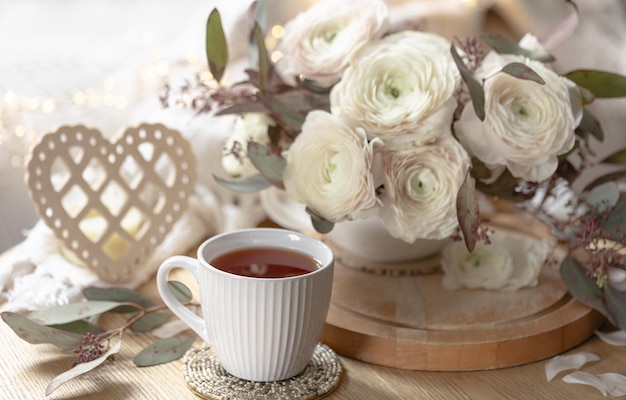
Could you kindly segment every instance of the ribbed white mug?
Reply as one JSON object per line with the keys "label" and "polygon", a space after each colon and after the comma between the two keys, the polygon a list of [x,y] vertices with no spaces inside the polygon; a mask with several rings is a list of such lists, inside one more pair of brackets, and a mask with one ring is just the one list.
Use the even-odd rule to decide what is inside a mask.
{"label": "ribbed white mug", "polygon": [[[206,241],[198,248],[197,259],[185,256],[173,256],[164,261],[159,268],[157,275],[157,287],[164,302],[174,313],[211,346],[225,370],[236,377],[253,381],[276,381],[291,378],[304,370],[311,358],[322,333],[330,302],[334,265],[334,257],[331,249],[319,240],[303,234],[283,229],[255,228],[230,232],[214,236]],[[234,251],[252,248],[266,248],[283,249],[298,252],[315,259],[320,264],[318,269],[302,275],[280,278],[261,278],[238,275],[223,271],[210,264],[217,257]],[[175,298],[168,288],[167,282],[169,271],[176,268],[189,270],[198,283],[202,316],[196,315]]]}

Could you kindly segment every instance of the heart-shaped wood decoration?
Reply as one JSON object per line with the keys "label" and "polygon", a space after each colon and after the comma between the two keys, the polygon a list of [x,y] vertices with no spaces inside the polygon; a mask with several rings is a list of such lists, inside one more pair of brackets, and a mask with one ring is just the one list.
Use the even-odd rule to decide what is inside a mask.
{"label": "heart-shaped wood decoration", "polygon": [[38,214],[74,256],[104,280],[116,283],[128,281],[162,241],[187,206],[187,200],[195,185],[195,159],[188,142],[181,134],[160,124],[142,124],[135,128],[128,128],[113,144],[104,138],[99,131],[82,126],[62,126],[55,132],[44,135],[31,152],[27,167],[27,185]]}

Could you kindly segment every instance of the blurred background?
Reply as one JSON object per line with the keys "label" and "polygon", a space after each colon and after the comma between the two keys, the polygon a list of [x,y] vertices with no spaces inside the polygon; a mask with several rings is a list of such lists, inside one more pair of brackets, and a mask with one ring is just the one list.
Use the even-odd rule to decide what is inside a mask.
{"label": "blurred background", "polygon": [[[0,5],[0,252],[20,242],[38,219],[24,183],[25,163],[30,147],[46,132],[54,131],[59,125],[82,124],[97,128],[110,138],[125,127],[138,121],[160,121],[162,113],[157,96],[165,83],[182,75],[205,71],[204,30],[207,16],[215,6],[219,9],[233,50],[232,58],[245,57],[248,0],[227,1],[193,0],[163,1],[131,0],[1,0]],[[517,40],[527,31],[538,35],[568,15],[571,9],[566,1],[520,0],[388,0],[394,23],[418,26],[449,36],[464,36],[486,31],[497,31]],[[575,34],[553,52],[557,58],[556,68],[562,72],[577,68],[594,68],[626,73],[626,3],[622,0],[577,0],[583,19]],[[601,119],[608,140],[594,147],[599,158],[626,144],[626,103],[622,100],[604,100],[594,106],[596,116]],[[268,0],[268,25],[282,24],[315,1]]]}

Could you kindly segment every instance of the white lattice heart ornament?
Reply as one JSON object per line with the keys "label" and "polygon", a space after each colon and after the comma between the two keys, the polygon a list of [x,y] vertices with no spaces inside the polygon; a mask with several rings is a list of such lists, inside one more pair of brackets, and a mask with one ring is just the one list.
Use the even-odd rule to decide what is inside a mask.
{"label": "white lattice heart ornament", "polygon": [[104,280],[117,283],[128,281],[152,254],[184,211],[195,184],[195,159],[187,140],[176,131],[159,124],[142,124],[135,128],[129,128],[113,143],[103,138],[99,131],[82,126],[63,126],[55,132],[44,135],[31,152],[27,168],[27,184],[38,214],[75,258]]}

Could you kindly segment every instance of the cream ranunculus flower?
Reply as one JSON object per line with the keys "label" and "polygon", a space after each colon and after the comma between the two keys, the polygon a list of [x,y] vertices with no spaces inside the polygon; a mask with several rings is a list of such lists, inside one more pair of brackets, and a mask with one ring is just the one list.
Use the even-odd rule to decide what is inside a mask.
{"label": "cream ranunculus flower", "polygon": [[[485,101],[485,118],[482,122],[474,113],[473,106],[466,106],[459,121],[455,122],[455,134],[469,151],[490,167],[505,166],[515,177],[534,182],[541,182],[553,175],[558,165],[558,156],[566,153],[573,148],[575,141],[574,131],[582,117],[582,101],[579,90],[574,83],[560,76],[543,64],[517,56],[501,56],[491,52],[486,58],[476,74],[479,79],[484,79]],[[524,63],[542,77],[544,85],[531,81],[519,79],[499,71],[506,65],[514,61]]]}
{"label": "cream ranunculus flower", "polygon": [[285,26],[284,35],[277,49],[282,53],[283,57],[278,64],[279,70],[285,75],[299,75],[315,81],[319,84],[328,85],[335,83],[340,77],[348,65],[350,54],[369,41],[380,38],[385,32],[388,27],[388,10],[385,2],[378,0],[352,0],[332,1],[328,0],[314,5],[291,20]]}
{"label": "cream ranunculus flower", "polygon": [[302,131],[286,153],[287,164],[283,176],[283,180],[286,192],[293,200],[303,203],[320,216],[331,221],[338,222],[348,219],[354,219],[376,207],[375,189],[372,168],[374,154],[373,149],[378,141],[368,142],[364,131],[359,128],[353,129],[331,114],[323,111],[316,110],[309,113],[302,127]]}
{"label": "cream ranunculus flower", "polygon": [[411,243],[418,239],[443,239],[453,234],[458,225],[456,206],[456,198],[470,165],[470,159],[464,148],[452,137],[448,129],[448,136],[431,143],[397,148],[385,147],[382,152],[384,175],[384,192],[381,196],[382,205],[379,210],[379,215],[384,226],[392,236]]}
{"label": "cream ranunculus flower", "polygon": [[414,140],[425,142],[441,135],[441,126],[450,126],[456,105],[454,93],[459,83],[459,74],[450,54],[450,42],[443,37],[430,33],[410,31],[403,31],[368,44],[355,54],[350,66],[346,70],[341,80],[331,91],[331,108],[333,113],[342,117],[354,125],[363,126],[370,138],[379,137],[384,140],[408,135],[415,136]]}
{"label": "cream ranunculus flower", "polygon": [[222,149],[222,166],[227,173],[234,177],[244,177],[254,175],[258,172],[247,156],[247,148],[248,142],[252,141],[266,146],[270,141],[268,134],[268,127],[276,125],[271,117],[263,113],[247,113],[238,118],[235,123],[232,134],[227,140]]}
{"label": "cream ranunculus flower", "polygon": [[442,283],[445,288],[452,290],[463,288],[478,289],[503,290],[513,291],[525,287],[531,287],[537,284],[540,272],[548,257],[550,250],[549,244],[544,241],[516,234],[506,234],[497,232],[491,236],[491,243],[478,242],[473,252],[469,253],[463,242],[454,242],[448,245],[443,249],[441,263],[444,275]]}

